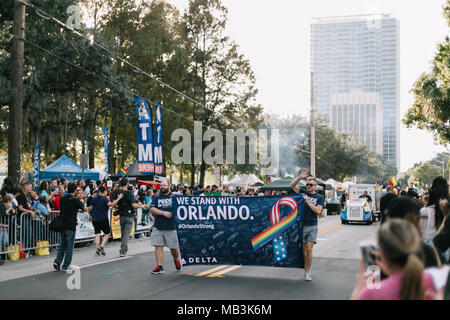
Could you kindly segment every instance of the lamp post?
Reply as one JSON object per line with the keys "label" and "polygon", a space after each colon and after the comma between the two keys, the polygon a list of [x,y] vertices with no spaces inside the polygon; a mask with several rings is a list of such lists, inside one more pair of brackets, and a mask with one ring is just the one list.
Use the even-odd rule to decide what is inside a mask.
{"label": "lamp post", "polygon": [[316,176],[315,159],[315,126],[314,111],[315,113],[314,104],[314,81],[313,77],[315,73],[311,72],[311,162],[311,173],[314,177]]}

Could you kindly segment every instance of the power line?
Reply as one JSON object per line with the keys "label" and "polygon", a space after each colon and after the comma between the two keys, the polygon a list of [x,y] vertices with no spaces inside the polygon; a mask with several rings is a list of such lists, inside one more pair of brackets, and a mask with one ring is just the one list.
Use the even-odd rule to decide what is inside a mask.
{"label": "power line", "polygon": [[70,27],[61,21],[45,12],[43,10],[28,2],[23,0],[17,0],[27,6],[31,8],[41,17],[47,20],[51,20],[60,25],[65,29],[69,30],[74,34],[84,39],[90,43],[105,51],[116,59],[126,64],[132,68],[135,72],[144,74],[151,79],[157,82],[161,85],[169,89],[182,96],[190,101],[223,118],[230,122],[235,124],[242,128],[246,128],[246,126],[233,120],[226,116],[220,113],[209,108],[200,102],[177,90],[171,86],[156,78],[151,75],[128,61],[122,58],[112,51],[104,46],[101,45],[81,33]]}

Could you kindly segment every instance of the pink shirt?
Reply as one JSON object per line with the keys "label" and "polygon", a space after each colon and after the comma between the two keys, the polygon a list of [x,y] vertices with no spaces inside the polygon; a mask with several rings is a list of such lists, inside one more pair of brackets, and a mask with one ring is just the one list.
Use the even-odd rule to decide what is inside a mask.
{"label": "pink shirt", "polygon": [[[367,288],[367,287],[360,292],[356,299],[359,300],[400,300],[400,294],[402,282],[402,275],[404,275],[400,272],[392,275],[388,278],[381,281],[380,284],[380,289],[371,289]],[[433,281],[430,275],[425,272],[423,278],[424,284],[424,288],[425,292],[429,291],[435,292]],[[426,296],[426,300],[430,300],[430,297]]]}

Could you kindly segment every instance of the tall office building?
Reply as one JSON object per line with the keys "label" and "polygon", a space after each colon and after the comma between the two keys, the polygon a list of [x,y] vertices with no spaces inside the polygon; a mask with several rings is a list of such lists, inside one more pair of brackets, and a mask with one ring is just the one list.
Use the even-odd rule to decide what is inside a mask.
{"label": "tall office building", "polygon": [[[374,133],[382,139],[382,153],[385,159],[393,163],[399,168],[399,135],[400,125],[399,102],[399,24],[397,19],[388,14],[368,15],[337,17],[315,18],[311,26],[311,69],[313,73],[314,95],[314,106],[318,114],[327,120],[332,128],[333,110],[337,116],[340,111],[347,110],[346,126],[341,122],[341,131],[347,132],[354,140],[365,142],[372,150],[380,152],[380,148],[376,140],[367,137],[363,138],[355,135],[355,127],[366,132]],[[362,105],[361,101],[352,104],[352,93],[359,89],[359,99],[367,99],[370,95],[381,102],[381,106],[377,106],[377,101],[365,103],[364,112],[382,112],[381,123],[371,123],[378,118],[371,116],[371,121],[355,122],[360,116],[361,107],[347,107],[351,105]],[[333,105],[337,101],[343,102]],[[366,131],[365,126],[370,126]]]}

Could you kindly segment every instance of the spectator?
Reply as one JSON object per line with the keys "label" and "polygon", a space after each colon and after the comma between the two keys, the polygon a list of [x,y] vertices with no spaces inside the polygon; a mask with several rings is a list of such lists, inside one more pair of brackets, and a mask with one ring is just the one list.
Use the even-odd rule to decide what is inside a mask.
{"label": "spectator", "polygon": [[[79,199],[75,198],[75,196],[77,189],[75,184],[69,182],[68,189],[68,195],[65,195],[60,201],[60,207],[63,224],[63,231],[61,231],[61,239],[56,258],[54,261],[53,266],[57,271],[61,270],[66,271],[71,264],[74,244],[77,221],[77,215],[79,210],[87,212],[88,208],[83,205]],[[60,266],[64,259],[64,265]]]}
{"label": "spectator", "polygon": [[389,207],[390,202],[397,197],[397,195],[393,187],[392,186],[388,186],[386,190],[388,192],[383,196],[381,197],[380,202],[380,208],[381,218],[380,222],[382,225],[385,221],[387,212],[386,212],[388,207]]}
{"label": "spectator", "polygon": [[450,263],[450,261],[448,253],[450,249],[450,215],[447,215],[447,216],[442,226],[442,227],[439,228],[436,236],[433,240],[433,242],[437,249],[439,249],[441,253],[445,254],[444,260],[446,263]]}
{"label": "spectator", "polygon": [[55,195],[55,198],[53,204],[53,210],[58,211],[60,210],[60,199],[66,195],[65,188],[63,184],[60,184],[58,188],[59,192],[59,193]]}
{"label": "spectator", "polygon": [[424,236],[425,241],[431,242],[436,235],[438,230],[441,226],[444,220],[448,213],[448,209],[447,204],[449,195],[448,188],[447,180],[442,177],[438,177],[434,179],[434,180],[429,193],[429,197],[430,197],[428,206],[424,208],[420,212],[420,217],[421,219],[420,224],[422,232]]}
{"label": "spectator", "polygon": [[361,300],[419,300],[430,299],[432,294],[435,293],[433,281],[429,274],[424,273],[424,266],[421,260],[417,256],[417,252],[420,251],[422,242],[420,234],[416,227],[411,223],[407,221],[398,219],[391,219],[381,226],[378,232],[378,244],[381,251],[372,253],[376,256],[376,264],[381,268],[379,269],[389,277],[380,282],[380,288],[376,290],[370,289],[366,287],[368,277],[365,273],[363,260],[360,261],[360,271],[357,277],[356,285],[351,297],[352,299]]}
{"label": "spectator", "polygon": [[[31,242],[32,236],[31,219],[36,219],[36,213],[39,213],[38,209],[33,211],[31,203],[31,195],[33,191],[33,186],[32,182],[26,182],[23,187],[23,191],[19,195],[17,198],[18,206],[18,216],[17,218],[19,222],[21,231],[21,239],[23,240],[25,248],[31,248],[32,244]],[[27,253],[30,254],[30,252]]]}
{"label": "spectator", "polygon": [[[8,233],[10,225],[7,220],[8,216],[15,214],[15,211],[12,206],[13,196],[12,194],[5,193],[2,197],[2,201],[0,204],[0,252],[5,251],[4,249],[9,245],[9,233]],[[6,253],[4,258],[1,254],[0,257],[0,265],[3,265],[6,257]]]}
{"label": "spectator", "polygon": [[[406,220],[410,222],[415,226],[422,238],[421,229],[419,224],[420,208],[418,204],[410,197],[406,196],[399,196],[392,200],[387,210],[387,221],[394,219],[399,219]],[[428,242],[422,241],[422,246],[423,248],[419,254],[419,258],[423,261],[425,267],[440,267],[442,262],[443,257],[436,251],[432,244]]]}

